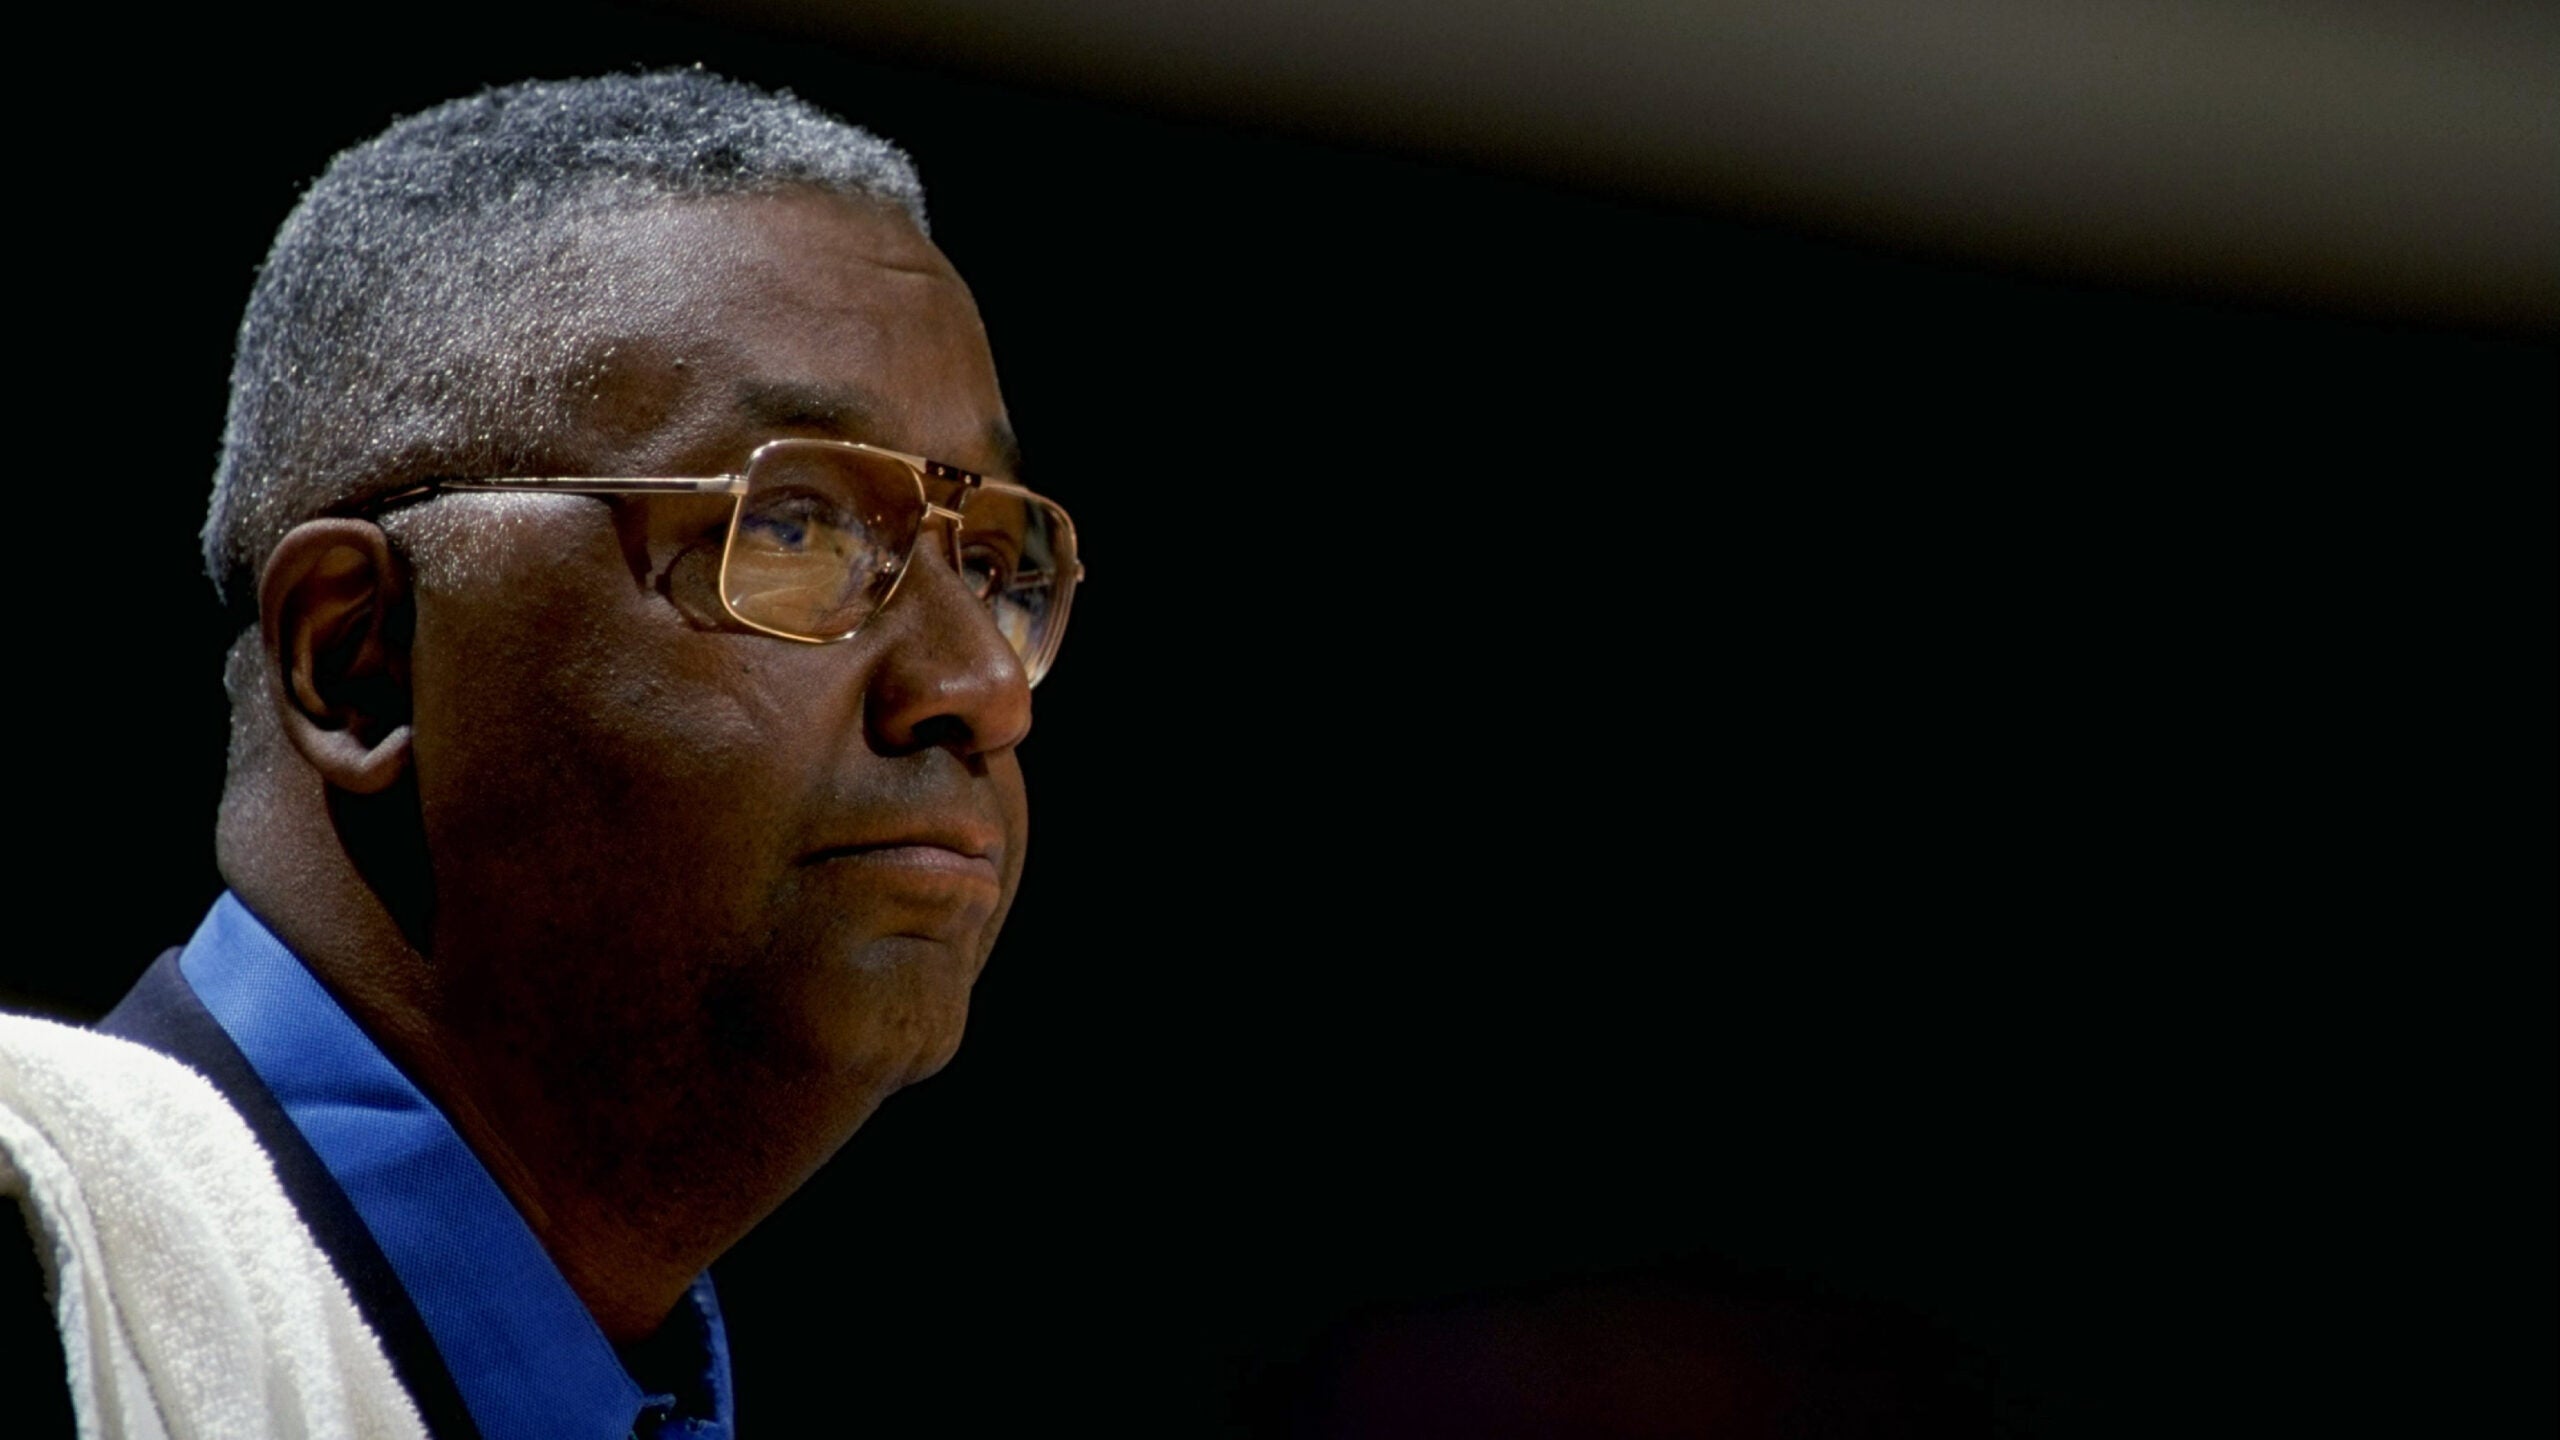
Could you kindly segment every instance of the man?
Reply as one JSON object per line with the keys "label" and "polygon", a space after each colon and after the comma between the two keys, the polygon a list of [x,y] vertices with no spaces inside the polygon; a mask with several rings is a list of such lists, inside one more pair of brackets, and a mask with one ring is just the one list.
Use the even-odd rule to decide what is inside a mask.
{"label": "man", "polygon": [[102,1027],[194,1066],[238,1108],[434,1434],[511,1438],[727,1433],[726,1343],[705,1268],[824,1163],[887,1095],[946,1063],[1022,870],[1027,814],[1017,752],[1080,571],[1064,512],[1009,483],[1017,458],[983,329],[967,288],[927,237],[919,183],[899,151],[802,105],[696,71],[508,87],[411,117],[337,159],[286,222],[247,306],[205,542],[210,573],[243,627],[227,664],[234,725],[216,844],[228,891],[184,950],[163,957]]}

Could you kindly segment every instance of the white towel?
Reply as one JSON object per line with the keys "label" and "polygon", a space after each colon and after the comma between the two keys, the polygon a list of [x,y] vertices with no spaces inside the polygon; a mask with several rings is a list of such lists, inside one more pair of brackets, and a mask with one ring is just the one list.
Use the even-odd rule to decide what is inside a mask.
{"label": "white towel", "polygon": [[422,1424],[372,1333],[280,1188],[266,1156],[236,1112],[203,1078],[173,1060],[121,1039],[16,1015],[0,1015],[0,1194],[18,1197],[52,1288],[82,1440],[425,1440]]}

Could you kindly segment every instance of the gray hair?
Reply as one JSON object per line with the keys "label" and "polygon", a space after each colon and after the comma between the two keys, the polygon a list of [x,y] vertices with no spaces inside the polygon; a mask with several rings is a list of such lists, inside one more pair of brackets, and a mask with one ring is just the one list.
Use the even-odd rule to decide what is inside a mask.
{"label": "gray hair", "polygon": [[252,289],[238,338],[226,425],[202,542],[208,573],[227,606],[251,607],[264,557],[292,526],[430,469],[449,474],[517,473],[561,426],[582,321],[614,297],[596,276],[577,274],[568,239],[579,219],[673,199],[762,193],[803,185],[896,205],[925,226],[921,182],[899,149],[788,94],[765,91],[698,69],[507,85],[429,109],[338,155],[286,219]]}

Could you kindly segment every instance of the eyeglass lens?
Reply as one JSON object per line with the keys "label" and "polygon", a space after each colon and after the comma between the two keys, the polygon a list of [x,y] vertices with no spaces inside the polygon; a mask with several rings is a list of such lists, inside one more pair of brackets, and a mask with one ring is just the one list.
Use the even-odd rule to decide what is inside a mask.
{"label": "eyeglass lens", "polygon": [[[904,462],[876,453],[815,441],[769,444],[752,462],[723,571],[723,597],[735,614],[752,624],[807,640],[834,640],[852,633],[886,598],[913,553],[926,516],[921,479]],[[1061,509],[1045,499],[1007,488],[986,486],[957,497],[963,517],[956,538],[959,570],[1036,683],[1054,654],[1075,572],[1072,532]]]}

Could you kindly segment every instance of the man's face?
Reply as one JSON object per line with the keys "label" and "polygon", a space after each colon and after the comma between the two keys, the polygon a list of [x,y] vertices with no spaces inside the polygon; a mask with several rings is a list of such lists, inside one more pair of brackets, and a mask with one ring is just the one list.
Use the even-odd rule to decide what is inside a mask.
{"label": "man's face", "polygon": [[[515,1071],[488,1084],[574,1115],[682,1105],[721,1114],[764,1098],[815,1116],[831,1150],[885,1094],[947,1062],[1022,867],[1028,816],[1015,747],[1030,727],[1030,696],[1020,664],[934,544],[925,544],[894,598],[847,642],[818,646],[757,634],[726,619],[715,592],[726,499],[448,496],[474,529],[472,561],[421,581],[415,649],[415,763],[436,901],[432,940],[442,1025]],[[561,474],[631,477],[732,474],[761,442],[792,435],[867,441],[1009,479],[1015,462],[990,354],[971,296],[941,255],[895,210],[797,191],[781,196],[680,203],[593,223],[577,238],[592,308],[605,316]]]}

